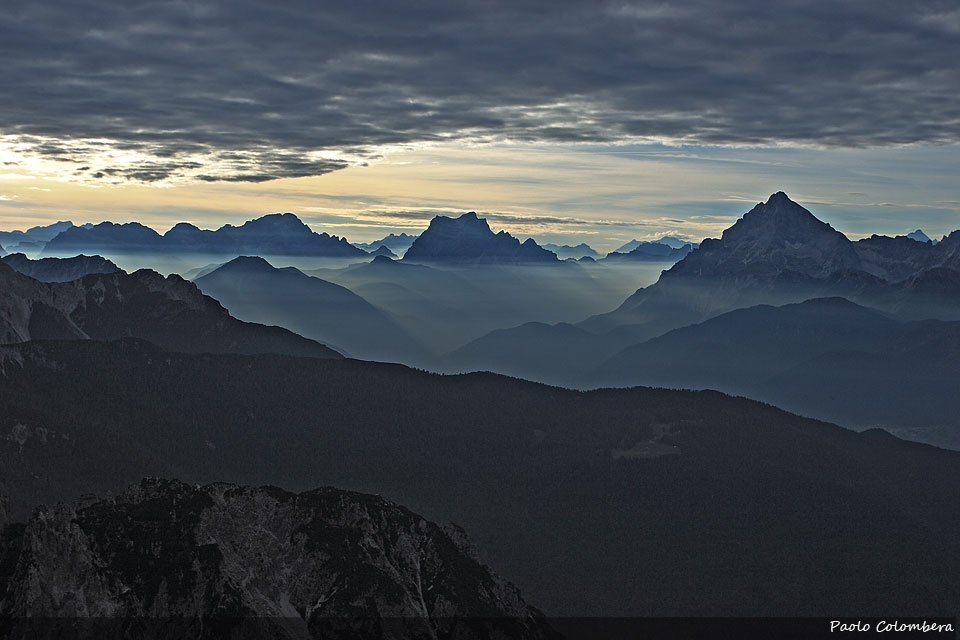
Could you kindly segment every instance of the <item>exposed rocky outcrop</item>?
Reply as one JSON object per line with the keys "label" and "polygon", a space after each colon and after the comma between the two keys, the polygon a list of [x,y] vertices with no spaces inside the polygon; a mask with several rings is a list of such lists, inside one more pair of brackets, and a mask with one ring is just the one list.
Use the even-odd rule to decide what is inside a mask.
{"label": "exposed rocky outcrop", "polygon": [[39,508],[25,526],[9,527],[4,540],[0,613],[14,634],[27,618],[82,618],[91,632],[100,627],[112,632],[146,630],[154,637],[219,637],[256,630],[278,638],[365,637],[424,638],[553,638],[541,614],[524,602],[518,590],[478,562],[460,529],[447,531],[402,507],[378,497],[326,488],[295,494],[271,487],[254,488],[223,484],[200,487],[161,479],[147,479],[116,498],[82,503],[73,507]]}

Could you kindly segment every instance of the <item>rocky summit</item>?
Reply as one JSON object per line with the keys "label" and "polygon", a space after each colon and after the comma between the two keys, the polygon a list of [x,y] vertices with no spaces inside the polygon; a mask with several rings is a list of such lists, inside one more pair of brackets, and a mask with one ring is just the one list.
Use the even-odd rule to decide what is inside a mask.
{"label": "rocky summit", "polygon": [[202,487],[161,479],[146,479],[116,498],[88,501],[73,507],[39,508],[26,524],[8,526],[0,544],[0,636],[55,628],[59,619],[82,625],[84,633],[165,638],[262,637],[284,638],[375,637],[406,638],[555,638],[540,612],[526,604],[517,589],[481,564],[462,530],[452,524],[444,528],[379,497],[326,488],[295,494],[271,487],[253,488],[219,483]]}
{"label": "rocky summit", "polygon": [[777,192],[769,197],[766,203],[759,203],[732,226],[724,231],[720,239],[709,239],[702,242],[699,248],[670,270],[671,275],[722,277],[740,275],[755,277],[771,277],[787,272],[801,278],[822,279],[837,273],[860,268],[860,260],[850,241],[841,233],[781,192]]}
{"label": "rocky summit", "polygon": [[427,230],[418,237],[404,256],[404,261],[447,263],[492,263],[513,264],[558,262],[557,255],[541,247],[532,239],[521,242],[505,231],[494,234],[485,219],[479,218],[475,212],[468,212],[457,218],[438,216],[432,220]]}

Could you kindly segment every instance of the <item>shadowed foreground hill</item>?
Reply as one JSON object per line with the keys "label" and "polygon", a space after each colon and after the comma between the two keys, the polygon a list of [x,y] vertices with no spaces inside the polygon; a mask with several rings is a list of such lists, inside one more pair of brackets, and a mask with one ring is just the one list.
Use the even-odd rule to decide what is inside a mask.
{"label": "shadowed foreground hill", "polygon": [[278,353],[325,358],[341,358],[340,354],[325,346],[279,327],[243,322],[233,317],[215,300],[202,294],[196,286],[175,275],[164,277],[154,271],[142,270],[132,273],[92,274],[71,282],[57,283],[40,282],[15,271],[0,260],[0,344],[39,340],[82,339],[109,340],[127,337],[143,338],[169,349],[187,352]]}
{"label": "shadowed foreground hill", "polygon": [[279,485],[299,492],[322,484],[381,494],[433,519],[462,524],[492,567],[515,580],[526,596],[553,615],[890,615],[954,615],[960,598],[960,454],[902,441],[879,431],[856,433],[720,393],[636,389],[575,392],[487,374],[438,376],[395,365],[271,356],[167,354],[140,340],[111,343],[79,342],[34,343],[4,347],[0,356],[0,493],[10,496],[10,518],[24,518],[35,503],[119,490],[145,475],[174,476],[188,482],[220,481]]}
{"label": "shadowed foreground hill", "polygon": [[79,626],[85,637],[302,638],[387,637],[396,638],[553,638],[540,613],[526,605],[517,590],[480,564],[461,529],[443,529],[404,508],[375,497],[325,487],[296,495],[273,487],[252,488],[221,484],[197,487],[174,481],[144,480],[117,498],[55,509],[42,508],[23,526],[10,527],[0,548],[0,612],[0,635],[57,630],[55,619],[62,619],[62,631]]}

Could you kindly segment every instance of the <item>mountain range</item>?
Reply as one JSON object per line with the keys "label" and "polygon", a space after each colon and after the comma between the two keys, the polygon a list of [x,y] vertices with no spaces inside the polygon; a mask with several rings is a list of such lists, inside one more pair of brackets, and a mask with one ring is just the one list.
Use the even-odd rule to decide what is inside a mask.
{"label": "mountain range", "polygon": [[610,252],[602,260],[607,261],[631,261],[676,262],[688,255],[694,248],[692,244],[688,243],[678,247],[672,247],[667,244],[659,242],[640,243],[628,252]]}
{"label": "mountain range", "polygon": [[333,346],[350,356],[365,359],[419,363],[424,359],[424,348],[388,313],[372,305],[363,298],[345,287],[308,275],[293,267],[276,268],[261,257],[238,257],[194,280],[195,284],[206,294],[218,300],[237,317],[249,321],[282,326],[302,335]]}
{"label": "mountain range", "polygon": [[243,322],[233,317],[215,300],[202,294],[196,286],[175,275],[165,277],[145,269],[134,273],[92,274],[71,282],[45,283],[19,273],[0,260],[0,345],[43,339],[64,340],[77,339],[110,340],[126,337],[140,337],[168,349],[185,352],[278,353],[326,358],[341,358],[340,354],[317,342],[304,338],[285,329]]}
{"label": "mountain range", "polygon": [[330,257],[349,257],[366,256],[366,252],[351,245],[343,238],[313,231],[292,213],[277,213],[251,220],[239,226],[225,225],[216,230],[203,230],[189,223],[179,223],[162,235],[150,228],[135,222],[123,224],[104,222],[88,228],[70,227],[49,241],[44,248],[44,254],[61,255],[79,252],[96,252],[109,254],[164,253],[222,255],[276,255]]}
{"label": "mountain range", "polygon": [[626,243],[611,253],[620,253],[622,254],[629,253],[641,246],[652,244],[660,244],[665,245],[673,249],[682,249],[685,245],[690,245],[694,248],[699,247],[699,243],[681,239],[675,236],[664,236],[656,241],[642,241],[634,239]]}
{"label": "mountain range", "polygon": [[[573,330],[566,327],[519,327],[486,335],[446,357],[445,371],[491,369],[555,383],[577,384],[578,378],[621,350],[677,328],[702,322],[723,313],[760,304],[783,305],[820,297],[840,297],[890,313],[903,320],[934,318],[945,320],[960,320],[960,232],[955,232],[936,245],[916,242],[905,237],[892,238],[876,236],[854,243],[779,191],[744,215],[718,239],[707,239],[662,275],[656,283],[636,291],[615,310],[577,322]],[[534,340],[539,347],[524,351],[524,357],[512,356]]]}
{"label": "mountain range", "polygon": [[3,637],[37,637],[70,630],[69,637],[111,637],[218,638],[231,637],[312,638],[379,637],[406,638],[557,638],[540,612],[525,603],[516,588],[482,565],[462,530],[453,525],[444,528],[379,497],[325,488],[295,494],[273,487],[256,488],[223,484],[200,486],[153,478],[144,480],[111,499],[86,500],[72,507],[40,507],[26,523],[9,526],[0,540],[0,628]]}
{"label": "mountain range", "polygon": [[556,254],[561,259],[579,259],[584,257],[599,258],[601,255],[585,243],[581,243],[575,246],[565,245],[548,244],[543,244],[543,248]]}
{"label": "mountain range", "polygon": [[352,243],[357,247],[373,254],[384,247],[394,254],[397,257],[402,257],[417,238],[416,234],[411,235],[406,233],[394,234],[392,233],[379,240],[369,243]]}
{"label": "mountain range", "polygon": [[456,218],[437,216],[432,219],[429,226],[413,243],[402,259],[412,262],[467,264],[516,264],[557,262],[557,255],[542,248],[531,237],[522,243],[504,230],[494,235],[485,219],[479,218],[475,212],[468,212]]}
{"label": "mountain range", "polygon": [[[71,221],[61,221],[48,225],[31,227],[25,231],[0,231],[0,244],[4,244],[9,252],[35,252],[41,250],[50,240],[63,231],[75,226]],[[93,225],[87,224],[81,226],[88,227]],[[0,254],[4,253],[0,249]]]}
{"label": "mountain range", "polygon": [[[235,498],[222,504],[218,489],[194,489],[192,485],[214,481],[277,486],[297,492],[328,485],[382,495],[438,522],[455,521],[469,531],[481,555],[548,613],[568,615],[845,616],[897,610],[897,615],[943,615],[960,601],[960,493],[960,453],[899,440],[879,430],[857,433],[721,393],[644,389],[571,391],[488,374],[441,376],[394,365],[340,359],[169,353],[136,339],[113,342],[77,341],[32,342],[0,348],[0,493],[9,497],[9,521],[27,518],[37,504],[72,501],[86,493],[115,495],[144,476],[178,477],[187,484],[126,520],[139,501],[122,498],[75,512],[82,524],[103,532],[101,576],[158,561],[147,540],[129,555],[111,556],[122,540],[138,540],[130,526],[173,527],[170,545],[200,517],[223,533],[196,539],[199,544],[221,544],[222,561],[210,546],[210,568],[249,566],[253,588],[260,566],[272,566],[277,542],[269,535],[280,522],[309,522],[283,506],[293,499],[282,493],[227,489]],[[38,567],[72,562],[68,547],[87,548],[77,528],[75,536],[46,537]],[[172,569],[204,552],[188,539],[162,556]],[[235,534],[247,523],[264,525],[248,548]],[[52,532],[75,517],[47,512]],[[264,601],[275,603],[276,583],[259,587]],[[133,603],[150,587],[131,579]],[[397,530],[392,517],[381,525],[387,533]],[[312,497],[297,500],[309,511]]]}

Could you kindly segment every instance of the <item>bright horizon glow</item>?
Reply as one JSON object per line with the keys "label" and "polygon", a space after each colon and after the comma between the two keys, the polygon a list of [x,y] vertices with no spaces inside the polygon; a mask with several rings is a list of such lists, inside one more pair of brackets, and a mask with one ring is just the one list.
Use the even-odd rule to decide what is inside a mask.
{"label": "bright horizon glow", "polygon": [[[496,230],[503,229],[521,238],[534,237],[539,243],[576,244],[584,241],[600,251],[611,251],[630,239],[650,240],[669,234],[696,240],[716,236],[755,204],[779,189],[853,239],[873,234],[901,235],[920,227],[935,239],[960,227],[960,199],[955,188],[960,146],[906,146],[868,149],[758,148],[646,145],[466,144],[450,143],[385,150],[381,158],[320,176],[282,179],[258,183],[186,182],[144,184],[137,182],[91,183],[69,178],[55,161],[21,161],[0,175],[0,230],[24,229],[61,220],[85,223],[138,221],[162,233],[180,221],[207,228],[240,223],[269,213],[293,212],[315,230],[343,236],[354,242],[369,242],[390,233],[420,233],[434,216],[476,211]],[[16,150],[5,149],[3,161],[17,162]]]}

